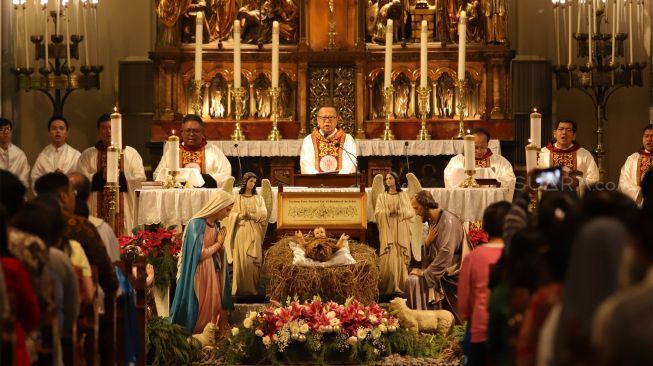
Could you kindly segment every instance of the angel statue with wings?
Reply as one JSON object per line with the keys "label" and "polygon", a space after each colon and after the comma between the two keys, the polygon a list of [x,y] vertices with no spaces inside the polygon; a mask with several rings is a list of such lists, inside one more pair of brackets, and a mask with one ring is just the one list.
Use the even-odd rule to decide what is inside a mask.
{"label": "angel statue with wings", "polygon": [[263,258],[262,247],[272,207],[272,192],[269,180],[263,179],[261,183],[261,194],[257,194],[256,185],[258,177],[254,173],[248,172],[243,175],[241,189],[234,196],[234,205],[227,222],[227,239],[225,243],[228,262],[233,264],[233,272],[232,295],[255,295],[259,293],[260,273]]}
{"label": "angel statue with wings", "polygon": [[379,284],[380,294],[402,294],[406,292],[406,282],[408,278],[408,267],[412,257],[421,261],[422,229],[422,222],[420,218],[416,217],[410,203],[410,197],[422,188],[414,174],[410,173],[406,176],[408,183],[408,192],[402,190],[399,183],[399,175],[394,172],[389,172],[383,177],[380,173],[374,177],[372,188],[372,201],[374,205],[374,213],[379,232],[379,240],[380,244],[379,257],[381,273]]}

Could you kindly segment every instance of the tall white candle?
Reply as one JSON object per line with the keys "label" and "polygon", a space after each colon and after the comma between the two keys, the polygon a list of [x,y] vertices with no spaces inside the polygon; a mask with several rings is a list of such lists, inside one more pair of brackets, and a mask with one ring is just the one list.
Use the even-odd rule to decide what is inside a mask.
{"label": "tall white candle", "polygon": [[66,47],[67,65],[66,65],[69,70],[72,66],[71,64],[70,47],[70,43],[69,22],[69,15],[68,6],[66,2],[64,5],[64,10],[65,14],[64,14],[66,22],[66,34],[65,41]]}
{"label": "tall white candle", "polygon": [[56,4],[56,23],[55,34],[58,35],[60,34],[60,4],[61,0],[55,0]]}
{"label": "tall white candle", "polygon": [[84,41],[85,59],[85,64],[88,68],[89,62],[89,46],[90,40],[88,39],[87,23],[86,15],[87,11],[87,1],[83,0],[82,0],[83,4],[82,16],[83,20],[83,36],[87,37]]}
{"label": "tall white candle", "polygon": [[577,27],[577,32],[575,33],[579,34],[581,29],[581,19],[582,11],[584,0],[579,0],[578,3],[578,8]]}
{"label": "tall white candle", "polygon": [[568,5],[568,16],[569,20],[568,29],[568,65],[571,66],[572,64],[572,2],[570,1]]}
{"label": "tall white candle", "polygon": [[234,43],[234,88],[241,88],[241,58],[240,49],[241,49],[240,45],[241,41],[240,25],[240,20],[235,20],[234,23],[233,33]]}
{"label": "tall white candle", "polygon": [[466,51],[466,12],[461,10],[460,15],[458,29],[459,40],[458,67],[458,80],[465,80],[465,73]]}
{"label": "tall white candle", "polygon": [[428,25],[428,23],[426,20],[422,20],[421,24],[420,53],[420,88],[426,88],[427,86],[428,75],[427,60],[428,59],[427,52]]}
{"label": "tall white candle", "polygon": [[108,148],[107,155],[107,183],[118,183],[119,170],[119,166],[118,162],[119,158],[119,150],[114,146]]}
{"label": "tall white candle", "polygon": [[79,23],[80,13],[80,1],[82,0],[75,0],[75,15],[76,23],[75,34],[79,35],[80,33],[80,27]]}
{"label": "tall white candle", "polygon": [[274,21],[272,29],[272,88],[278,88],[279,84],[279,25],[278,21]]}
{"label": "tall white candle", "polygon": [[535,109],[530,115],[530,142],[536,146],[541,147],[541,123],[542,115]]}
{"label": "tall white candle", "polygon": [[464,136],[463,146],[464,154],[464,168],[466,171],[475,170],[475,155],[474,140],[474,136],[470,134]]}
{"label": "tall white candle", "polygon": [[560,29],[559,24],[559,19],[558,0],[553,0],[554,22],[555,53],[556,55],[556,65],[560,65],[560,51],[559,46],[560,38],[559,33]]}
{"label": "tall white candle", "polygon": [[27,27],[27,18],[26,3],[23,3],[23,25],[25,48],[25,54],[26,68],[30,68],[29,53],[29,43]]}
{"label": "tall white candle", "polygon": [[96,65],[100,65],[99,56],[100,51],[99,34],[99,28],[97,18],[97,1],[99,0],[92,0],[92,5],[91,9],[93,20],[95,27],[95,39],[96,61]]}
{"label": "tall white candle", "polygon": [[593,31],[594,33],[598,33],[597,11],[598,9],[598,0],[592,0],[594,1],[592,10],[593,20]]}
{"label": "tall white candle", "polygon": [[612,62],[616,62],[615,58],[616,38],[616,28],[618,8],[617,0],[613,0],[615,1],[614,8],[612,15],[612,30],[611,51],[611,60]]}
{"label": "tall white candle", "polygon": [[531,173],[530,172],[538,167],[538,163],[537,158],[538,150],[536,146],[531,145],[527,145],[525,148],[526,158],[526,167],[527,173]]}
{"label": "tall white candle", "polygon": [[629,46],[630,50],[629,55],[629,64],[633,64],[634,60],[633,49],[633,40],[634,36],[633,31],[633,0],[630,0],[629,5]]}
{"label": "tall white candle", "polygon": [[13,3],[15,11],[15,37],[12,37],[14,42],[14,67],[17,68],[19,67],[18,59],[20,40],[19,42],[20,35],[18,22],[19,18],[18,13],[18,7],[20,4],[19,0],[13,0]]}
{"label": "tall white candle", "polygon": [[393,33],[393,23],[392,19],[388,19],[386,26],[386,37],[385,52],[384,75],[384,88],[390,87],[392,82],[391,78],[392,68],[392,55]]}
{"label": "tall white candle", "polygon": [[621,0],[616,0],[616,4],[615,6],[616,12],[616,16],[615,27],[616,25],[615,35],[620,32],[621,15],[621,9],[622,7]]}
{"label": "tall white candle", "polygon": [[592,15],[595,11],[594,4],[594,0],[592,0],[592,2],[587,6],[589,7],[588,18],[588,61],[591,66],[593,63],[593,55],[592,48],[593,42],[592,38],[593,30],[593,23],[592,19],[593,19]]}
{"label": "tall white candle", "polygon": [[114,107],[114,113],[111,114],[111,138],[112,144],[116,146],[117,148],[122,149],[122,118],[121,114],[117,112],[117,108]]}
{"label": "tall white candle", "polygon": [[201,81],[202,67],[202,53],[203,31],[203,22],[204,16],[203,12],[198,11],[196,17],[195,40],[195,58],[194,81]]}
{"label": "tall white candle", "polygon": [[642,51],[643,43],[643,36],[644,32],[643,25],[643,0],[638,0],[637,7],[637,29],[636,33],[638,38],[637,46],[636,48],[637,54],[635,58],[639,61],[640,59],[640,52]]}
{"label": "tall white candle", "polygon": [[179,141],[179,137],[174,135],[174,130],[173,135],[168,137],[168,145],[169,145],[167,150],[168,154],[167,158],[168,164],[167,168],[171,171],[179,171],[180,165]]}

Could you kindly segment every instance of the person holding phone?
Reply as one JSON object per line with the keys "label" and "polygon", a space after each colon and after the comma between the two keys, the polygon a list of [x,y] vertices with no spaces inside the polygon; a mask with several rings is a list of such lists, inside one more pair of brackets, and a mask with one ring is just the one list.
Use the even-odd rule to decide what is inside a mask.
{"label": "person holding phone", "polygon": [[577,123],[571,120],[559,120],[554,131],[554,140],[541,150],[541,167],[547,168],[552,167],[562,167],[566,175],[572,178],[571,183],[574,187],[583,187],[591,185],[599,181],[599,171],[596,163],[591,153],[587,150],[583,148],[575,141],[577,128]]}

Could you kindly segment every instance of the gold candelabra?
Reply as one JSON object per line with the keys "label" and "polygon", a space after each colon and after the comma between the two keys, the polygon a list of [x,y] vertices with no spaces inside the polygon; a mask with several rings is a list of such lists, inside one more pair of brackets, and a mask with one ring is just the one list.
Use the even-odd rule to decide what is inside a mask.
{"label": "gold candelabra", "polygon": [[418,87],[417,91],[419,95],[418,104],[419,111],[421,116],[421,127],[419,132],[417,136],[417,140],[430,140],[431,137],[426,127],[426,118],[429,111],[428,105],[429,99],[429,93],[430,89],[428,87]]}
{"label": "gold candelabra", "polygon": [[191,107],[195,115],[201,116],[202,112],[202,102],[201,98],[202,80],[191,80],[191,92],[192,98]]}
{"label": "gold candelabra", "polygon": [[457,109],[459,117],[459,129],[458,134],[453,139],[463,139],[465,135],[464,128],[464,123],[465,101],[465,91],[466,81],[458,79],[455,83],[457,93],[456,104]]}
{"label": "gold candelabra", "polygon": [[467,177],[460,185],[461,188],[478,188],[479,186],[475,179],[474,178],[475,170],[465,170],[465,175],[466,173]]}
{"label": "gold candelabra", "polygon": [[272,129],[270,133],[267,138],[271,141],[279,141],[282,137],[277,125],[278,123],[278,105],[280,90],[278,87],[273,87],[270,89],[270,93],[272,100],[272,107],[271,105],[272,112],[272,116],[271,116],[273,124]]}
{"label": "gold candelabra", "polygon": [[235,120],[236,118],[235,129],[231,135],[231,139],[235,141],[241,141],[245,140],[245,136],[241,129],[240,121],[242,114],[242,99],[245,93],[245,88],[241,87],[233,88],[233,92],[235,103]]}
{"label": "gold candelabra", "polygon": [[383,92],[384,96],[384,101],[385,123],[385,128],[382,136],[382,140],[393,140],[396,138],[390,128],[390,119],[392,112],[392,101],[394,89],[392,85],[384,88]]}

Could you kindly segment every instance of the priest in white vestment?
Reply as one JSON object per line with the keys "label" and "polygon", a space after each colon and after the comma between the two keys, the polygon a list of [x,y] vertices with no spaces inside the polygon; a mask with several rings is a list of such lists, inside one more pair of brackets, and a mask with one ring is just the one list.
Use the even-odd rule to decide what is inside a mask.
{"label": "priest in white vestment", "polygon": [[31,178],[32,186],[38,178],[47,173],[58,171],[67,174],[75,170],[76,168],[80,152],[67,144],[69,125],[67,120],[62,116],[53,116],[48,123],[48,132],[51,143],[44,148],[37,158],[31,172]]}
{"label": "priest in white vestment", "polygon": [[319,109],[317,115],[318,127],[313,129],[312,133],[304,138],[300,153],[300,166],[302,174],[339,173],[337,174],[352,174],[356,172],[357,168],[357,151],[354,138],[338,127],[338,115],[335,108],[331,106],[324,106]]}
{"label": "priest in white vestment", "polygon": [[[231,164],[223,152],[217,146],[207,142],[204,137],[204,124],[202,120],[198,115],[190,114],[183,117],[182,123],[179,164],[181,168],[195,168],[199,170],[204,180],[203,188],[215,188],[232,175]],[[167,142],[164,146],[163,155],[153,175],[155,180],[165,180],[165,174],[160,178],[160,173],[164,170],[169,169],[168,154],[169,144]]]}
{"label": "priest in white vestment", "polygon": [[30,167],[25,153],[18,147],[12,144],[12,137],[13,125],[11,121],[5,118],[0,118],[0,169],[8,171],[17,176],[27,189],[29,186],[29,175]]}
{"label": "priest in white vestment", "polygon": [[[107,158],[107,149],[111,142],[111,126],[109,114],[103,114],[98,120],[97,125],[99,141],[93,146],[83,151],[78,161],[77,170],[83,174],[91,181],[92,191],[89,203],[90,215],[99,217],[109,222],[109,209],[110,195],[105,194]],[[119,178],[120,192],[114,230],[118,236],[131,233],[134,223],[134,190],[140,188],[140,183],[146,180],[142,159],[138,152],[130,146],[123,146],[122,154],[119,163]]]}
{"label": "priest in white vestment", "polygon": [[[488,147],[490,137],[490,133],[486,130],[482,128],[476,128],[470,132],[474,135],[475,153],[475,168],[490,168],[494,174],[494,178],[501,182],[501,187],[505,187],[509,189],[509,197],[512,197],[515,188],[516,178],[512,166],[508,160],[501,156],[493,153]],[[446,188],[451,188],[458,187],[461,182],[456,177],[456,172],[464,171],[464,155],[460,154],[453,157],[448,164],[444,171],[444,180]]]}
{"label": "priest in white vestment", "polygon": [[582,189],[599,181],[599,171],[596,163],[591,153],[587,150],[581,147],[575,142],[577,127],[576,122],[569,120],[563,120],[558,122],[556,129],[554,131],[554,140],[541,150],[539,166],[543,168],[556,167],[565,167],[569,169],[572,176],[576,176],[578,182],[578,186]]}
{"label": "priest in white vestment", "polygon": [[642,145],[642,149],[638,152],[631,154],[627,159],[621,170],[619,182],[619,189],[634,200],[640,207],[643,202],[643,198],[641,194],[641,182],[645,173],[653,167],[653,124],[648,124],[643,131]]}

